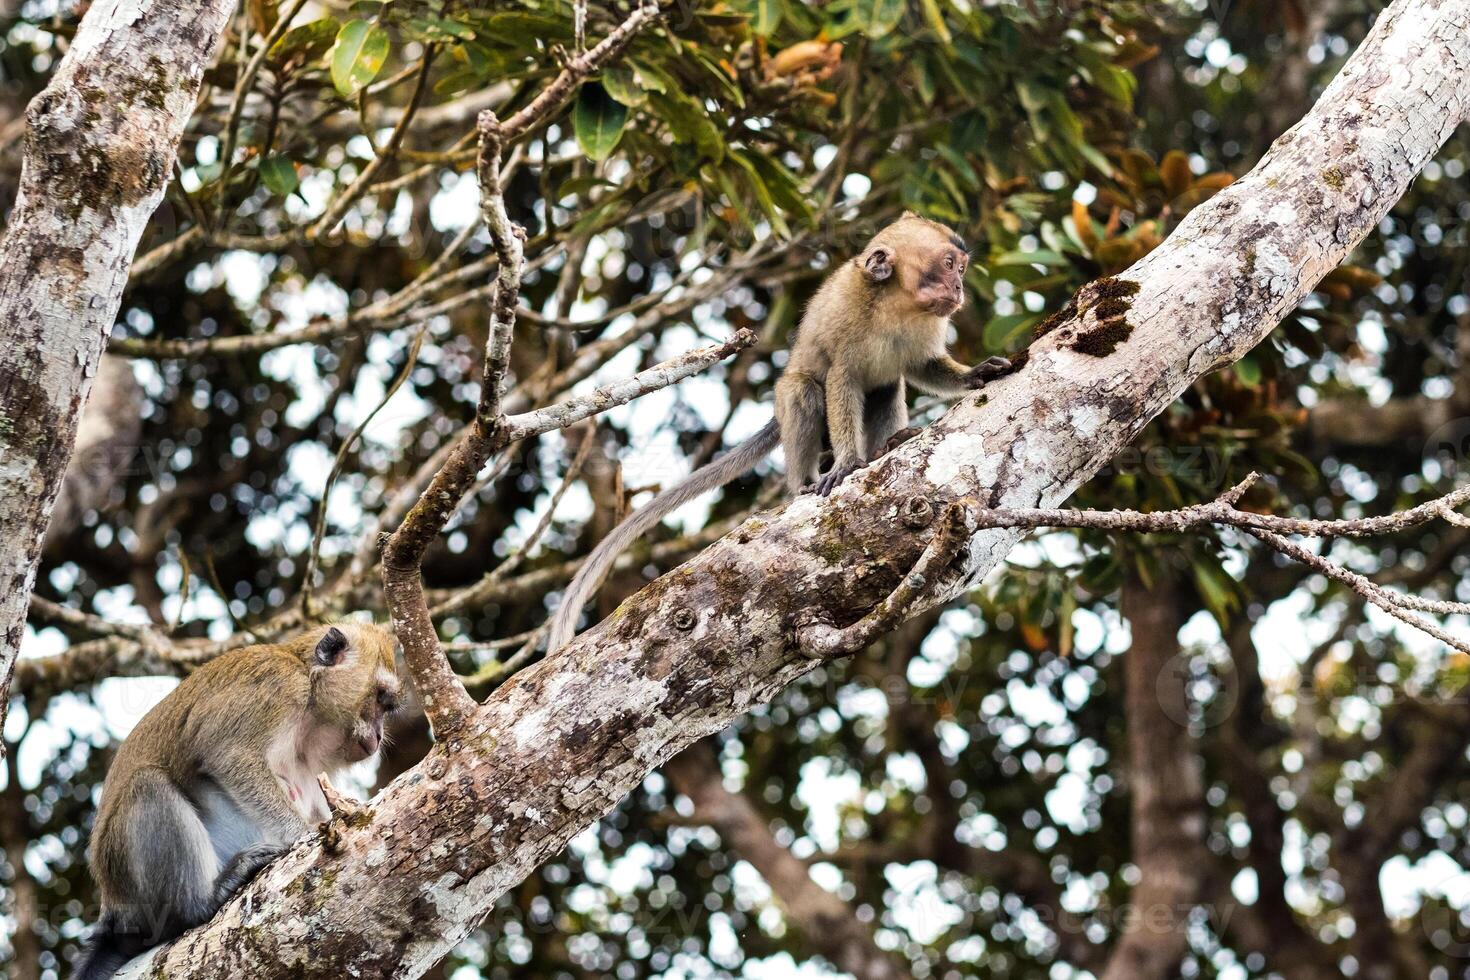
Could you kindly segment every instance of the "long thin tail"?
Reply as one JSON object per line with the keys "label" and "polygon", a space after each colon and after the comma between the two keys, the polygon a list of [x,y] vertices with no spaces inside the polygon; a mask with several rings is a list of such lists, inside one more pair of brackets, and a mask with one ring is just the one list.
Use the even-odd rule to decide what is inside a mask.
{"label": "long thin tail", "polygon": [[150,943],[133,933],[122,931],[116,918],[105,913],[95,927],[84,952],[72,975],[74,980],[108,980],[129,961],[150,947]]}
{"label": "long thin tail", "polygon": [[689,501],[728,483],[752,469],[775,449],[780,440],[778,424],[774,419],[755,435],[719,459],[708,464],[660,494],[647,505],[624,520],[591,553],[569,585],[554,617],[547,649],[554,652],[572,638],[583,608],[599,588],[618,556],[638,538],[655,526],[668,514]]}

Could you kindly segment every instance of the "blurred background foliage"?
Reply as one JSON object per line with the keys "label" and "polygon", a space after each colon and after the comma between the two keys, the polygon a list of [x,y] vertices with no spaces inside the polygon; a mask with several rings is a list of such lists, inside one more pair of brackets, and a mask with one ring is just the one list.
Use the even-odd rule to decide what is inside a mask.
{"label": "blurred background foliage", "polygon": [[[1166,744],[1192,777],[1168,788],[1198,830],[1188,856],[1195,877],[1164,932],[1178,948],[1158,977],[1470,977],[1462,916],[1470,909],[1466,661],[1394,627],[1354,596],[1231,535],[1118,539],[1091,532],[1034,536],[967,602],[909,625],[857,658],[811,675],[719,736],[680,777],[659,773],[504,900],[438,974],[504,978],[837,976],[831,937],[851,931],[912,977],[1060,978],[1102,975],[1127,930],[1129,906],[1161,843],[1138,794],[1156,778],[1137,747]],[[683,0],[513,152],[508,204],[531,238],[513,373],[528,404],[752,326],[763,342],[718,370],[577,429],[520,446],[491,474],[424,566],[457,667],[488,692],[582,554],[632,505],[764,421],[790,329],[824,273],[906,207],[954,224],[971,245],[970,303],[956,319],[957,357],[1017,352],[1082,283],[1126,269],[1305,113],[1383,6],[1378,0]],[[142,245],[111,348],[137,386],[135,449],[92,471],[101,492],[52,529],[37,594],[117,622],[150,623],[184,641],[271,630],[300,603],[316,515],[325,510],[319,601],[324,614],[381,610],[369,538],[395,493],[472,415],[491,264],[475,206],[473,126],[481,108],[507,115],[628,14],[626,4],[553,0],[491,5],[443,0],[342,3],[245,0],[184,139],[171,192]],[[1162,509],[1210,499],[1253,469],[1275,478],[1251,505],[1317,517],[1389,513],[1448,485],[1470,452],[1467,141],[1461,131],[1356,256],[1244,362],[1200,381],[1076,498],[1080,506]],[[63,976],[96,906],[80,853],[109,751],[169,681],[83,678],[78,684],[20,684],[4,793],[4,974],[13,979]],[[87,2],[10,0],[0,24],[0,200],[13,200],[26,103],[45,85]],[[1468,532],[1433,525],[1387,540],[1335,545],[1354,569],[1429,595],[1467,599]],[[607,588],[602,611],[754,505],[780,466],[776,460],[660,531]],[[742,834],[795,861],[849,922],[817,916]],[[39,620],[26,640],[29,658],[96,641],[85,625]],[[411,718],[371,784],[413,765],[425,738]],[[355,443],[348,438],[401,374],[407,379]],[[1151,671],[1159,678],[1151,713],[1133,703]],[[326,474],[341,451],[343,475],[326,494]]]}

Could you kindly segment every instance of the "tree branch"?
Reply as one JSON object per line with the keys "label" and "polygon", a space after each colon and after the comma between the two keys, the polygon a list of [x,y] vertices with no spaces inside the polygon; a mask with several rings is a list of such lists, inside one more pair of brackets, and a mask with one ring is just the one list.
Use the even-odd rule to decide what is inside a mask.
{"label": "tree branch", "polygon": [[234,5],[233,0],[123,0],[91,6],[51,83],[28,107],[28,133],[20,188],[0,252],[0,461],[0,716],[3,728],[11,677],[47,525],[72,449],[79,417],[120,304],[132,257],[148,220],[165,193],[179,141]]}
{"label": "tree branch", "polygon": [[711,825],[734,854],[752,865],[771,888],[788,918],[799,928],[809,944],[841,970],[861,980],[899,980],[910,973],[907,963],[877,947],[870,928],[862,924],[848,904],[813,881],[806,865],[773,837],[768,826],[747,797],[724,788],[717,758],[706,743],[698,743],[669,761],[663,769],[676,790],[694,802],[694,820]]}

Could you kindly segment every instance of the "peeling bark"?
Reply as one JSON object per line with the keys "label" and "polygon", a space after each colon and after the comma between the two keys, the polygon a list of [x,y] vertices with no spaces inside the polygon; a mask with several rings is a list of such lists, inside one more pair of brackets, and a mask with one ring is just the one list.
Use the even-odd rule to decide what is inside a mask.
{"label": "peeling bark", "polygon": [[[1190,215],[1164,244],[1124,275],[1127,314],[1100,325],[1087,297],[1033,347],[1026,368],[962,403],[906,445],[854,476],[828,499],[809,496],[757,518],[628,600],[608,620],[506,684],[356,818],[338,818],[332,834],[303,839],[206,925],[134,968],[131,975],[211,977],[266,976],[417,976],[466,935],[494,902],[673,754],[771,696],[821,662],[800,653],[791,635],[813,611],[841,629],[893,592],[925,547],[946,504],[970,495],[994,507],[1054,506],[1064,500],[1197,378],[1247,353],[1373,228],[1470,108],[1470,5],[1462,0],[1397,0],[1308,117],[1281,138],[1255,170]],[[962,592],[998,563],[1021,532],[988,529],[973,536],[951,572],[910,607],[910,615]]]}
{"label": "peeling bark", "polygon": [[223,0],[103,0],[92,5],[48,87],[27,107],[28,128],[20,188],[0,252],[0,632],[0,724],[8,704],[9,680],[23,634],[27,605],[52,508],[71,456],[78,420],[119,307],[131,260],[146,224],[165,192],[179,140],[234,3]]}

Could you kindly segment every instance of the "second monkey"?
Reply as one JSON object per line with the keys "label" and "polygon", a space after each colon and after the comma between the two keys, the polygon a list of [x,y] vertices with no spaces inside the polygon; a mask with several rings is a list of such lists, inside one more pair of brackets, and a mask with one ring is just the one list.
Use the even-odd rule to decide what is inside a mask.
{"label": "second monkey", "polygon": [[[793,496],[812,484],[824,496],[885,448],[890,438],[908,426],[906,384],[945,397],[980,388],[1011,368],[1008,360],[994,356],[972,368],[960,363],[946,352],[950,317],[962,307],[968,256],[962,240],[944,225],[908,212],[876,234],[857,258],[843,263],[824,281],[802,317],[785,370],[776,383],[776,418],[743,444],[663,492],[619,525],[596,547],[570,583],[552,623],[548,648],[552,652],[572,638],[581,613],[620,553],[679,506],[743,475],[780,444],[785,454],[788,490]],[[818,474],[824,434],[831,446],[834,461],[826,474]]]}

